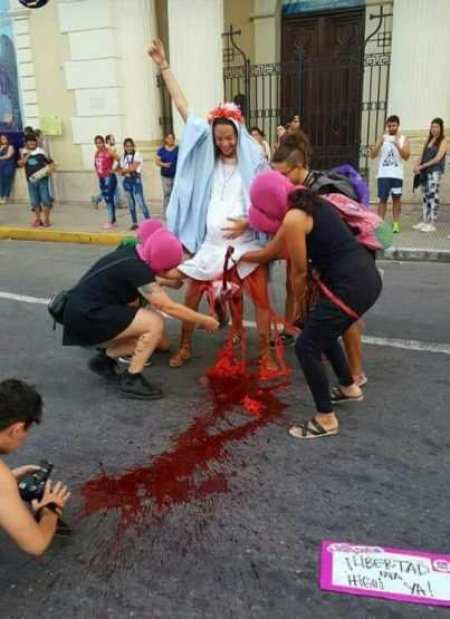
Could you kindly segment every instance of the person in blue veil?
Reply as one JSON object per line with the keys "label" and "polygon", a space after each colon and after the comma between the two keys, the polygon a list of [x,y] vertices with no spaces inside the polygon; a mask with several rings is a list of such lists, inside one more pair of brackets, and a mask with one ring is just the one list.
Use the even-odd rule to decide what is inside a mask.
{"label": "person in blue veil", "polygon": [[[240,288],[249,290],[255,304],[255,313],[260,345],[260,357],[262,369],[271,371],[278,369],[270,349],[270,329],[271,315],[267,289],[268,285],[267,269],[243,262],[237,264],[242,254],[260,247],[262,241],[248,225],[249,189],[253,178],[267,167],[261,148],[246,130],[241,110],[234,103],[223,103],[209,113],[207,120],[199,119],[189,110],[187,101],[168,64],[162,42],[155,39],[148,54],[159,67],[167,89],[185,125],[179,152],[176,176],[166,215],[168,227],[179,239],[191,257],[177,268],[188,280],[185,304],[192,309],[198,307],[205,290],[211,291],[223,275],[225,254],[229,245],[233,247],[233,259],[229,264],[231,281]],[[192,326],[183,324],[180,348],[170,360],[171,367],[180,367],[192,357]],[[242,307],[232,313],[232,327],[237,336],[242,327]]]}

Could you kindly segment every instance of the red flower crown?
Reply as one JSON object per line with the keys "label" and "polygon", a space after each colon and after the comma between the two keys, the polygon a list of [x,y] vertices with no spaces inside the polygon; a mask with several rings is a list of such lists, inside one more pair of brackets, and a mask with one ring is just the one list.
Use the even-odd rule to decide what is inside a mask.
{"label": "red flower crown", "polygon": [[220,118],[224,118],[235,121],[241,123],[244,119],[243,115],[239,107],[234,103],[226,102],[221,104],[209,112],[207,118],[208,122],[212,123],[216,119]]}

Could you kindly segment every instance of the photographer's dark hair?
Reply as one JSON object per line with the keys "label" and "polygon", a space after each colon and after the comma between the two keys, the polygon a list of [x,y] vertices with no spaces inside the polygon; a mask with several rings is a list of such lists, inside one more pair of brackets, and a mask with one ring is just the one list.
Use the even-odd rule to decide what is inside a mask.
{"label": "photographer's dark hair", "polygon": [[214,131],[217,126],[231,126],[234,131],[236,139],[238,139],[238,131],[236,126],[233,121],[227,118],[223,118],[219,117],[214,120],[212,124],[213,138],[214,140],[215,156],[217,159],[220,155],[220,150],[217,146],[215,142],[215,138]]}
{"label": "photographer's dark hair", "polygon": [[8,379],[0,382],[0,432],[17,422],[24,422],[27,427],[34,423],[40,423],[42,415],[42,410],[43,402],[41,396],[34,387],[18,379]]}
{"label": "photographer's dark hair", "polygon": [[306,168],[309,167],[312,154],[312,149],[309,139],[303,131],[299,130],[294,133],[282,136],[280,144],[272,156],[272,163],[285,163],[292,167],[300,166],[301,165]]}
{"label": "photographer's dark hair", "polygon": [[288,198],[289,209],[296,209],[304,211],[308,215],[313,216],[316,211],[318,206],[322,203],[321,197],[315,192],[306,188],[301,188],[293,190],[289,195]]}
{"label": "photographer's dark hair", "polygon": [[391,115],[386,119],[386,123],[392,122],[396,122],[399,126],[400,124],[400,119],[398,115]]}

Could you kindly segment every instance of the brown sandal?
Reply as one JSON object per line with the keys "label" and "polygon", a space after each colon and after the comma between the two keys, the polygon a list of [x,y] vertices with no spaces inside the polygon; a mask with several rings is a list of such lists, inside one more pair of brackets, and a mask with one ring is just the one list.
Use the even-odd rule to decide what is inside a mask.
{"label": "brown sandal", "polygon": [[185,363],[191,359],[192,353],[191,348],[186,346],[182,346],[180,350],[171,357],[169,361],[169,366],[172,368],[178,368],[182,367]]}

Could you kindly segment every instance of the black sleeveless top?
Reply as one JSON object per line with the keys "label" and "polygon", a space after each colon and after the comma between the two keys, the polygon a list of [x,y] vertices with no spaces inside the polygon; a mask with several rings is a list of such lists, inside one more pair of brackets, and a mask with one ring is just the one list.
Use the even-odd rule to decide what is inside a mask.
{"label": "black sleeveless top", "polygon": [[345,301],[352,302],[359,288],[364,288],[367,282],[377,273],[373,254],[356,240],[350,228],[343,220],[335,208],[324,200],[317,202],[317,207],[313,215],[313,229],[306,237],[307,256],[311,266],[317,270],[322,281]]}
{"label": "black sleeveless top", "polygon": [[[427,145],[424,150],[422,157],[421,164],[431,160],[438,154],[439,148],[434,144],[432,145]],[[445,170],[445,166],[446,156],[444,155],[440,161],[424,169],[423,172],[425,174],[430,174],[433,172],[437,171],[443,174]]]}

